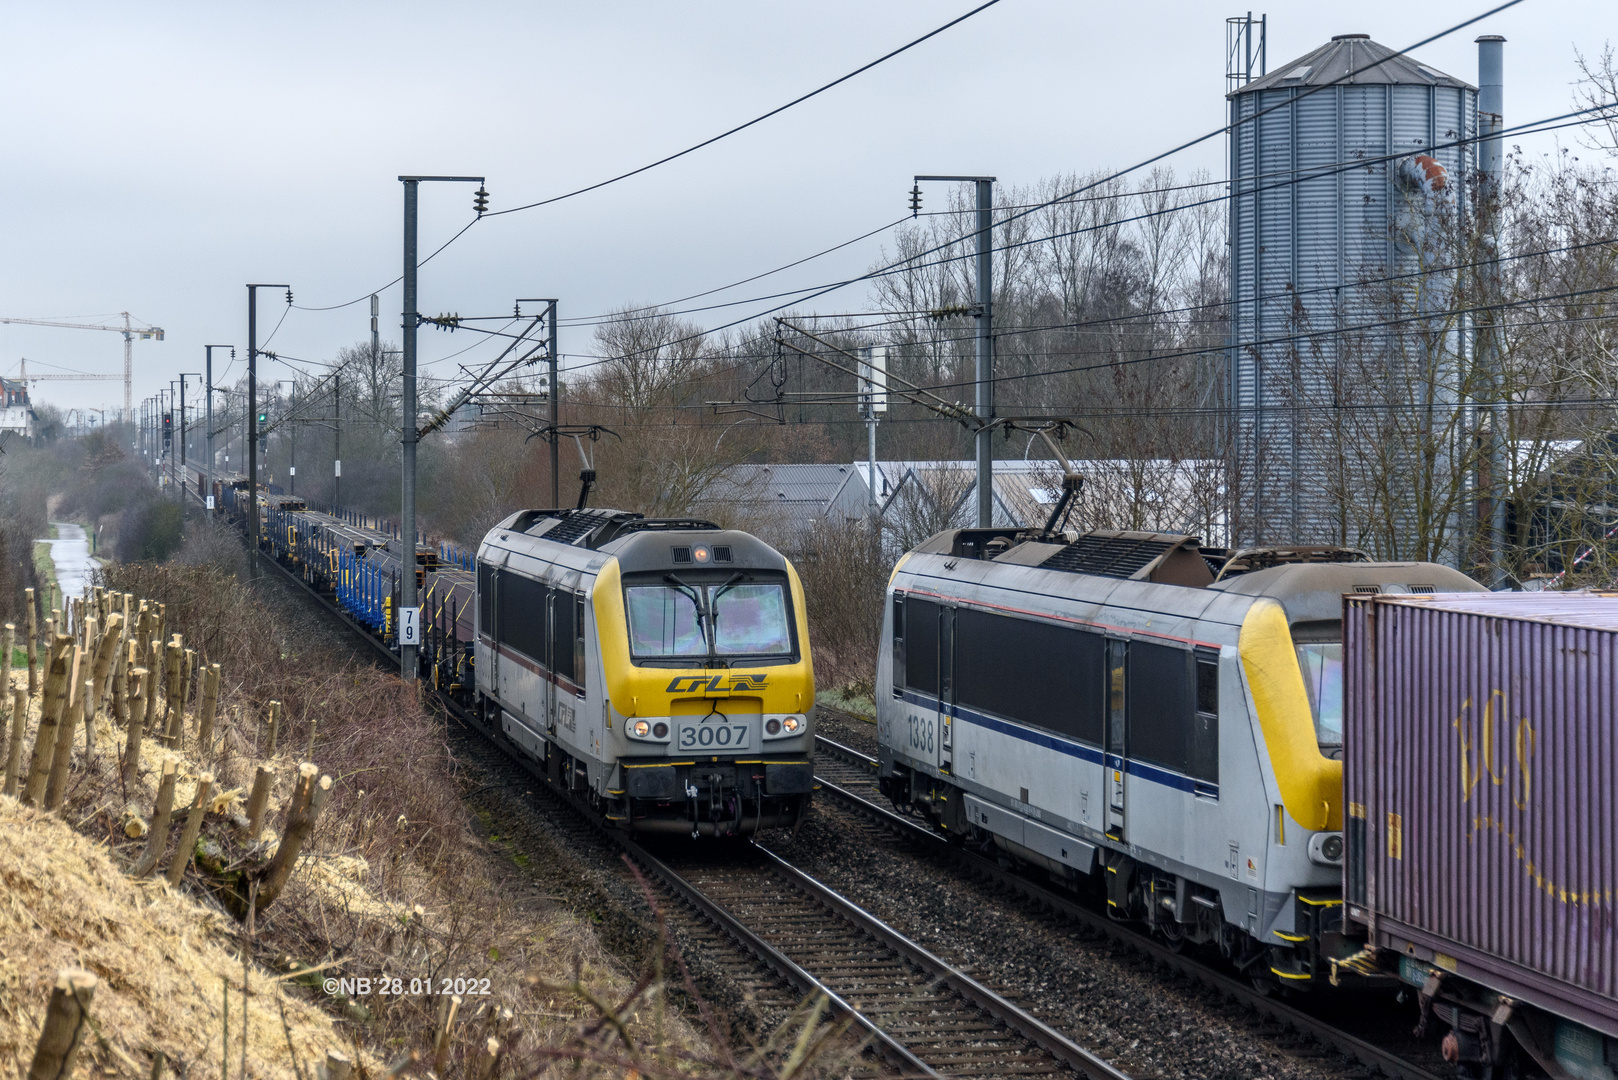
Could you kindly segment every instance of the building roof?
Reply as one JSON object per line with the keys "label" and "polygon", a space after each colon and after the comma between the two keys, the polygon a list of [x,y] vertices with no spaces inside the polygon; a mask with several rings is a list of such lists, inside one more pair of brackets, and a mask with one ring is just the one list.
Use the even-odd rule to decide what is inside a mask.
{"label": "building roof", "polygon": [[[1191,533],[1216,546],[1225,543],[1223,462],[1209,460],[1084,460],[1072,462],[1086,483],[1068,518],[1070,527],[1164,530]],[[692,509],[713,515],[728,510],[753,530],[800,529],[822,519],[857,521],[869,513],[868,462],[858,461],[842,464],[735,465],[715,479]],[[889,519],[919,512],[937,527],[968,526],[976,521],[976,462],[969,460],[877,460],[875,485],[880,512]],[[1052,460],[998,459],[994,463],[992,520],[996,526],[1043,526],[1061,496],[1061,468]]]}
{"label": "building roof", "polygon": [[1346,34],[1334,37],[1324,45],[1290,63],[1277,66],[1266,75],[1233,92],[1232,96],[1261,90],[1324,86],[1340,83],[1347,85],[1399,85],[1440,86],[1476,89],[1469,84],[1418,62],[1414,59],[1371,40],[1367,34]]}

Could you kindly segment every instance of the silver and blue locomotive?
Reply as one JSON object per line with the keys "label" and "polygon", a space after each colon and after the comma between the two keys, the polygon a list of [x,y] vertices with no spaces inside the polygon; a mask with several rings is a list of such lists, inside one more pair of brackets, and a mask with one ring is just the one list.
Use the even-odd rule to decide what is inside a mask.
{"label": "silver and blue locomotive", "polygon": [[1350,550],[1318,547],[1230,552],[1202,549],[1194,536],[1102,531],[1052,537],[1036,530],[961,529],[939,534],[901,559],[889,585],[876,688],[882,789],[897,805],[925,815],[939,829],[1072,884],[1102,889],[1111,915],[1145,922],[1170,943],[1215,943],[1240,970],[1265,986],[1299,986],[1338,975],[1334,965],[1361,947],[1342,934],[1342,597],[1346,592],[1476,592],[1482,587],[1458,572],[1432,563],[1376,563]]}

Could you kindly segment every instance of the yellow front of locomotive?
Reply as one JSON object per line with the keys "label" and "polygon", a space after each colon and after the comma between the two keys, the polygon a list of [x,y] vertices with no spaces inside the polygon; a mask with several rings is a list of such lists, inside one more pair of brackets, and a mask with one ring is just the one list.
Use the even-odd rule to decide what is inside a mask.
{"label": "yellow front of locomotive", "polygon": [[802,585],[790,561],[748,533],[717,531],[643,535],[599,570],[592,599],[604,683],[607,743],[617,764],[609,791],[609,816],[631,831],[724,837],[795,825],[808,808],[813,782],[814,676]]}

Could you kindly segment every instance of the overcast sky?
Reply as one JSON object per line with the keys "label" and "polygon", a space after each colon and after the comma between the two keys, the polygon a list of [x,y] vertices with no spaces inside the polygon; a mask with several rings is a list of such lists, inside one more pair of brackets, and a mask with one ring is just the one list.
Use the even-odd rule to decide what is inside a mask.
{"label": "overcast sky", "polygon": [[[245,343],[245,281],[291,282],[298,305],[334,305],[369,294],[400,273],[401,173],[486,174],[493,210],[543,198],[620,173],[702,140],[842,74],[976,6],[972,0],[801,0],[734,2],[327,3],[8,4],[0,28],[0,316],[47,318],[125,311],[168,330],[166,341],[135,343],[136,401],[203,364],[203,343]],[[1191,0],[1117,4],[1006,0],[913,50],[746,132],[642,176],[551,206],[481,222],[421,273],[421,310],[499,314],[517,297],[560,296],[564,319],[680,297],[774,267],[878,227],[904,214],[913,173],[993,174],[1010,183],[1134,162],[1223,124],[1224,16],[1242,13]],[[1475,83],[1477,34],[1505,34],[1508,125],[1571,109],[1577,48],[1593,54],[1618,33],[1618,8],[1570,0],[1531,0],[1417,52],[1423,63]],[[1271,70],[1346,31],[1401,49],[1492,4],[1291,0],[1268,5]],[[0,374],[57,369],[121,372],[121,342],[115,334],[0,326]],[[269,347],[315,362],[368,335],[368,303],[329,312],[290,311]],[[880,236],[719,299],[737,299],[843,277],[870,267],[887,237]],[[470,218],[470,185],[424,186],[420,242],[430,251]],[[121,404],[119,383],[40,384],[35,400],[92,407]],[[1223,173],[1222,138],[1177,157],[1174,166]],[[424,363],[471,344],[469,335],[422,330]],[[382,292],[383,336],[398,339],[398,287]],[[815,301],[820,311],[857,309],[865,298],[855,289]],[[287,309],[274,291],[261,302],[261,340]],[[562,352],[589,354],[590,329],[563,327]],[[763,303],[692,316],[709,326],[763,309]],[[292,371],[269,363],[261,379],[291,378]]]}

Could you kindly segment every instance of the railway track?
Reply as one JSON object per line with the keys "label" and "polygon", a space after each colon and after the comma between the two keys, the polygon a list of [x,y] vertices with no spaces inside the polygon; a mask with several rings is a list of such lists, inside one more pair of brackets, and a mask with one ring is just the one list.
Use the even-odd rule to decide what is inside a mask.
{"label": "railway track", "polygon": [[[592,844],[623,851],[641,868],[660,893],[665,916],[704,948],[706,962],[718,965],[743,992],[784,1013],[808,994],[823,993],[835,1010],[851,1020],[857,1034],[904,1076],[960,1078],[1078,1076],[1099,1080],[1128,1080],[1127,1075],[777,856],[754,844],[678,846],[656,853],[601,823],[561,792],[546,787],[545,797],[592,831]],[[490,747],[480,762],[485,768],[516,770],[520,765]],[[464,720],[460,709],[446,702],[451,712]]]}
{"label": "railway track", "polygon": [[1218,970],[1188,954],[1177,953],[1126,924],[1113,921],[1069,893],[1054,889],[1001,866],[998,862],[955,845],[931,829],[890,809],[876,784],[876,758],[840,742],[817,735],[816,780],[821,798],[829,797],[882,826],[905,841],[905,847],[931,858],[949,861],[977,877],[1019,895],[1068,920],[1072,920],[1131,947],[1154,962],[1183,973],[1213,991],[1234,1000],[1270,1020],[1307,1035],[1364,1066],[1404,1080],[1445,1080],[1441,1076],[1290,1004],[1258,992],[1247,983]]}
{"label": "railway track", "polygon": [[[589,811],[546,783],[546,797],[569,808],[592,826],[596,837],[626,852],[676,905],[665,905],[665,914],[683,922],[687,936],[715,948],[728,947],[738,955],[717,964],[747,993],[784,1011],[803,996],[820,993],[853,1024],[866,1043],[905,1076],[961,1078],[1076,1076],[1097,1080],[1129,1080],[1128,1075],[771,852],[751,843],[692,849],[668,860],[596,821]],[[396,663],[396,656],[322,594],[271,557],[263,560],[375,647],[380,656]],[[519,769],[521,764],[487,744],[484,768]],[[486,739],[457,704],[440,695],[441,704],[473,733]]]}
{"label": "railway track", "polygon": [[[692,940],[734,953],[730,959],[708,958],[749,995],[784,1012],[805,995],[822,992],[888,1063],[906,1075],[957,1077],[1077,1075],[1095,1078],[1123,1078],[1127,1075],[773,853],[753,844],[733,846],[721,860],[690,852],[669,862],[629,839],[590,820],[598,841],[626,852],[674,903],[665,910]],[[1314,1038],[1364,1066],[1407,1080],[1441,1080],[1439,1076],[1189,957],[1181,955],[1087,907],[1080,900],[1000,867],[995,861],[957,847],[924,826],[889,809],[877,788],[874,757],[834,740],[818,736],[817,779],[821,793],[854,810],[932,858],[947,859],[1066,918],[1100,931],[1269,1019]],[[265,561],[373,646],[381,658],[397,663],[395,654],[300,577],[266,555]],[[490,746],[490,760],[513,770],[519,765]],[[545,786],[547,796],[582,811],[569,797]],[[456,704],[440,697],[447,711],[466,719]]]}

